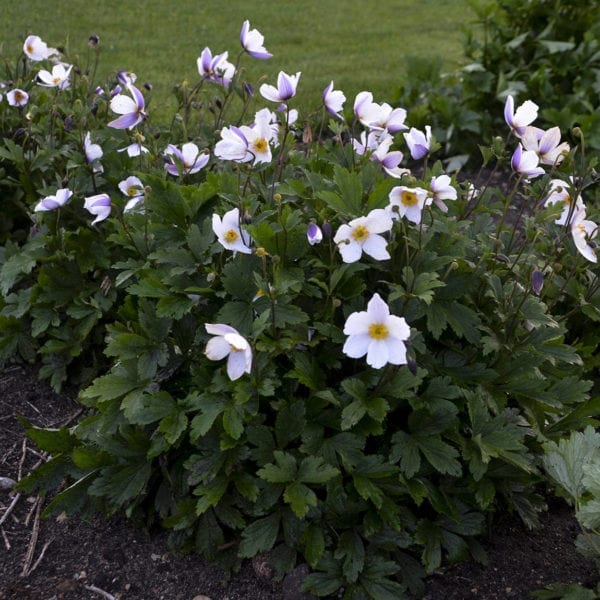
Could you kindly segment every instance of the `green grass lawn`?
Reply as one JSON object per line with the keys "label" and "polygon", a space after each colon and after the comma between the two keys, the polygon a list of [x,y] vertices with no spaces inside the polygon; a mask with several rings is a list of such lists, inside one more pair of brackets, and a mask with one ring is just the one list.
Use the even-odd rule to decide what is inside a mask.
{"label": "green grass lawn", "polygon": [[171,86],[185,79],[194,84],[198,79],[196,60],[203,48],[208,45],[215,54],[228,49],[233,63],[239,51],[239,30],[245,18],[265,35],[265,46],[274,56],[270,61],[259,61],[246,56],[242,62],[250,82],[264,76],[273,84],[280,69],[291,73],[302,71],[298,96],[307,108],[319,105],[321,90],[333,79],[337,88],[343,90],[350,101],[359,90],[371,90],[379,102],[389,97],[402,78],[410,75],[404,66],[407,55],[441,56],[449,69],[461,63],[461,26],[470,24],[473,17],[465,0],[309,0],[278,2],[238,0],[181,0],[174,2],[159,0],[120,1],[58,0],[23,0],[19,2],[3,2],[0,24],[0,47],[2,55],[12,57],[17,55],[27,34],[35,33],[51,46],[65,46],[69,60],[85,65],[88,52],[87,39],[92,32],[100,36],[102,51],[99,73],[102,79],[121,69],[135,71],[140,80],[153,83],[153,109],[162,112],[171,104]]}

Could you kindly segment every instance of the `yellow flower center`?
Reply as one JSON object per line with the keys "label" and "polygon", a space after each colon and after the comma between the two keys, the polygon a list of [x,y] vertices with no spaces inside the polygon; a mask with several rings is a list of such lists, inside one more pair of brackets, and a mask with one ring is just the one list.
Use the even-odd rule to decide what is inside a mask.
{"label": "yellow flower center", "polygon": [[389,331],[385,325],[381,323],[374,323],[369,326],[368,333],[371,338],[378,340],[382,340],[387,338],[389,334]]}
{"label": "yellow flower center", "polygon": [[370,234],[367,228],[363,225],[357,225],[354,229],[352,233],[352,237],[358,242],[366,240]]}
{"label": "yellow flower center", "polygon": [[54,84],[57,84],[61,82],[61,78],[57,76],[55,76],[52,81],[53,81]]}
{"label": "yellow flower center", "polygon": [[31,54],[34,52],[34,46],[31,44],[27,44],[26,49],[27,47],[27,52]]}
{"label": "yellow flower center", "polygon": [[224,234],[224,238],[226,242],[231,243],[233,243],[238,240],[240,236],[236,230],[230,229]]}
{"label": "yellow flower center", "polygon": [[416,193],[411,191],[403,190],[400,198],[402,203],[406,206],[412,206],[418,203],[418,198]]}
{"label": "yellow flower center", "polygon": [[268,144],[267,140],[263,138],[258,138],[260,139],[255,140],[253,144],[254,149],[258,153],[263,153],[267,150],[268,146]]}
{"label": "yellow flower center", "polygon": [[14,94],[14,101],[17,103],[24,101],[25,97],[23,93],[20,91],[16,90]]}
{"label": "yellow flower center", "polygon": [[139,192],[138,188],[134,187],[129,187],[127,191],[129,196],[134,197],[138,195],[139,193]]}
{"label": "yellow flower center", "polygon": [[565,205],[568,206],[570,206],[572,202],[571,199],[570,195],[567,193],[564,198],[563,200]]}

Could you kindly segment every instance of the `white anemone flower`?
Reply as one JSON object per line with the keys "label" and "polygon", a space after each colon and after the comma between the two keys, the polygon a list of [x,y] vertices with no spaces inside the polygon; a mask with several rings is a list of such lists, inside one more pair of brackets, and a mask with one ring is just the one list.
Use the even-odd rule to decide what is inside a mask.
{"label": "white anemone flower", "polygon": [[508,125],[515,134],[519,138],[525,133],[526,127],[532,123],[538,116],[538,105],[528,99],[515,110],[514,107],[514,100],[512,96],[508,95],[505,102],[504,115],[505,120]]}
{"label": "white anemone flower", "polygon": [[561,163],[570,150],[569,142],[564,142],[560,143],[561,133],[559,127],[553,127],[545,131],[536,127],[528,126],[521,138],[522,143],[525,149],[529,151],[534,151],[538,156],[541,164],[556,166]]}
{"label": "white anemone flower", "polygon": [[58,189],[55,195],[51,195],[44,198],[34,207],[34,212],[47,211],[51,211],[61,207],[67,203],[67,202],[73,194],[73,192],[67,188],[61,188],[63,189]]}
{"label": "white anemone flower", "polygon": [[590,262],[597,263],[596,251],[589,242],[598,234],[598,225],[591,221],[585,219],[586,213],[585,209],[580,209],[575,215],[571,224],[571,231],[574,243],[578,251]]}
{"label": "white anemone flower", "polygon": [[22,107],[26,106],[29,101],[29,97],[28,93],[20,89],[16,88],[9,91],[6,95],[7,101],[10,106],[17,107]]}
{"label": "white anemone flower", "polygon": [[215,213],[212,218],[212,228],[220,244],[226,249],[247,254],[252,253],[252,249],[248,246],[246,242],[251,243],[250,235],[246,232],[243,233],[240,227],[239,209],[235,208],[225,213],[222,219]]}
{"label": "white anemone flower", "polygon": [[105,193],[95,195],[84,198],[84,208],[90,212],[91,214],[97,217],[92,221],[92,225],[94,225],[108,217],[111,211],[111,201],[109,196]]}
{"label": "white anemone flower", "polygon": [[410,221],[416,224],[420,224],[422,215],[423,208],[428,200],[428,191],[420,187],[412,188],[404,186],[395,186],[389,194],[389,203],[385,210],[392,219],[398,219],[402,217],[406,217]]}
{"label": "white anemone flower", "polygon": [[334,241],[337,245],[344,262],[349,263],[358,261],[361,257],[363,252],[377,260],[386,260],[391,258],[387,248],[387,240],[380,234],[391,230],[393,225],[391,217],[382,209],[374,209],[366,216],[357,218],[339,227],[334,237]]}
{"label": "white anemone flower", "polygon": [[296,91],[301,72],[298,72],[294,75],[289,75],[282,71],[278,73],[277,87],[266,83],[261,85],[259,89],[260,94],[267,100],[279,103],[285,103],[290,99],[296,95]]}
{"label": "white anemone flower", "polygon": [[558,203],[563,205],[563,209],[560,215],[554,222],[558,225],[566,225],[567,221],[572,222],[574,217],[581,209],[585,210],[585,206],[583,200],[579,194],[575,200],[571,196],[569,185],[561,179],[554,179],[550,181],[550,190],[544,201],[544,206],[547,207]]}
{"label": "white anemone flower", "polygon": [[224,324],[210,324],[206,323],[205,328],[208,334],[215,336],[208,341],[205,351],[206,357],[210,360],[216,361],[228,357],[227,364],[227,373],[229,378],[233,381],[238,379],[245,373],[250,373],[252,364],[252,351],[250,345],[246,339],[234,328]]}
{"label": "white anemone flower", "polygon": [[194,174],[201,170],[208,162],[210,157],[208,153],[201,153],[197,145],[191,142],[183,144],[181,150],[172,144],[168,145],[164,153],[168,160],[164,167],[168,173],[174,176],[179,176],[180,174],[189,175]]}
{"label": "white anemone flower", "polygon": [[119,190],[126,196],[130,198],[124,208],[124,212],[130,212],[143,204],[145,199],[145,189],[143,184],[139,178],[135,176],[130,176],[118,183]]}
{"label": "white anemone flower", "polygon": [[451,178],[446,174],[435,177],[432,177],[429,187],[430,188],[430,192],[427,204],[432,202],[444,213],[448,212],[448,208],[444,201],[445,200],[456,200],[458,195],[457,190],[451,185]]}
{"label": "white anemone flower", "polygon": [[323,104],[329,113],[338,118],[343,119],[341,112],[343,108],[346,98],[343,92],[339,90],[334,90],[334,83],[332,80],[329,85],[323,90]]}
{"label": "white anemone flower", "polygon": [[399,365],[407,363],[405,342],[410,336],[410,328],[404,318],[390,314],[388,306],[376,292],[367,305],[367,311],[354,312],[347,318],[344,328],[344,334],[349,336],[343,347],[343,353],[352,358],[360,358],[367,354],[366,362],[372,367],[378,369],[389,363]]}
{"label": "white anemone flower", "polygon": [[40,70],[37,75],[38,84],[44,87],[57,88],[62,90],[67,89],[70,85],[70,73],[73,65],[56,64],[52,69],[52,73],[46,70]]}
{"label": "white anemone flower", "polygon": [[59,53],[57,49],[48,47],[46,43],[38,36],[30,35],[24,40],[23,51],[30,60],[37,62],[44,60]]}
{"label": "white anemone flower", "polygon": [[411,155],[414,160],[419,160],[425,157],[430,152],[432,140],[432,133],[431,128],[428,124],[425,128],[425,133],[413,127],[409,131],[408,133],[402,133],[408,146]]}

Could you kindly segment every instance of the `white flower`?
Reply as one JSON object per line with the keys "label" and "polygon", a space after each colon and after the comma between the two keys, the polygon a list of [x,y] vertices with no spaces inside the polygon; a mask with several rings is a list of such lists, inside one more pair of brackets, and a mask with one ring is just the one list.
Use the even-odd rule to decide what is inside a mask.
{"label": "white flower", "polygon": [[91,142],[91,136],[90,132],[87,132],[84,141],[84,151],[87,163],[92,165],[93,171],[95,173],[102,173],[103,169],[102,165],[98,161],[103,156],[103,152],[100,146]]}
{"label": "white flower", "polygon": [[504,111],[504,117],[506,122],[517,137],[521,137],[525,131],[526,127],[532,123],[538,117],[538,105],[528,99],[514,111],[514,101],[512,96],[508,95],[506,99]]}
{"label": "white flower", "polygon": [[539,166],[539,158],[536,152],[529,150],[524,150],[522,144],[519,143],[513,154],[511,161],[511,165],[514,171],[522,175],[527,179],[534,178],[544,174],[544,169]]}
{"label": "white flower", "polygon": [[252,357],[252,351],[250,346],[246,339],[234,328],[223,324],[207,324],[204,325],[208,334],[215,336],[208,341],[205,351],[205,354],[209,360],[220,360],[228,356],[227,365],[227,373],[231,381],[238,380],[244,373],[251,373]]}
{"label": "white flower", "polygon": [[91,214],[96,216],[95,220],[92,221],[92,225],[94,225],[108,217],[111,211],[111,201],[109,195],[104,193],[84,198],[84,208],[88,210]]}
{"label": "white flower", "polygon": [[188,175],[195,174],[207,164],[210,158],[209,154],[204,153],[200,153],[198,146],[191,142],[183,144],[181,150],[172,144],[169,144],[163,154],[168,158],[168,162],[165,164],[165,168],[169,174],[176,176],[183,174]]}
{"label": "white flower", "polygon": [[70,86],[70,82],[69,78],[72,67],[72,65],[68,65],[66,69],[63,64],[58,64],[53,67],[51,74],[48,70],[40,70],[37,75],[39,85],[46,87],[55,87],[62,90],[66,89]]}
{"label": "white flower", "polygon": [[31,35],[26,38],[23,47],[23,51],[30,60],[38,62],[46,59],[58,53],[57,49],[48,47],[46,43],[38,36]]}
{"label": "white flower", "polygon": [[571,224],[571,231],[574,243],[578,251],[588,260],[595,263],[597,262],[597,258],[595,250],[587,241],[594,238],[598,232],[598,225],[591,221],[585,219],[586,214],[585,209],[580,209],[575,215]]}
{"label": "white flower", "polygon": [[213,214],[212,221],[212,228],[220,244],[226,249],[247,254],[253,253],[251,249],[246,243],[246,239],[250,243],[251,239],[248,233],[243,234],[240,227],[239,212],[238,207],[226,212],[222,219],[218,214]]}
{"label": "white flower", "polygon": [[23,107],[28,103],[29,99],[29,95],[23,90],[16,88],[11,90],[6,94],[7,100],[9,105],[15,107]]}
{"label": "white flower", "polygon": [[563,204],[563,209],[561,215],[554,221],[558,225],[566,225],[567,221],[572,222],[574,217],[581,209],[585,209],[585,205],[580,195],[574,201],[571,197],[568,184],[562,180],[558,179],[554,179],[550,181],[550,190],[544,201],[544,206],[547,207],[559,203]]}
{"label": "white flower", "polygon": [[346,98],[342,91],[333,89],[334,83],[332,80],[329,85],[323,90],[323,102],[325,107],[329,113],[338,118],[343,119],[341,114]]}
{"label": "white flower", "polygon": [[284,103],[295,95],[301,72],[298,72],[294,75],[289,75],[282,71],[280,71],[278,75],[277,87],[265,83],[260,86],[259,90],[261,95],[268,100],[279,103]]}
{"label": "white flower", "polygon": [[525,149],[529,151],[534,151],[538,156],[541,163],[552,166],[559,165],[570,150],[570,145],[566,142],[560,143],[561,134],[559,127],[554,127],[544,131],[535,127],[527,126],[524,133],[521,138],[522,143]]}
{"label": "white flower", "polygon": [[374,209],[367,216],[354,219],[347,224],[340,225],[334,237],[334,241],[337,245],[344,262],[349,263],[358,261],[364,252],[377,260],[386,260],[391,258],[386,248],[387,242],[385,238],[379,234],[391,230],[393,223],[389,215],[382,209]]}
{"label": "white flower", "polygon": [[117,152],[127,152],[129,157],[137,157],[144,153],[148,153],[150,151],[139,142],[135,142],[125,147],[117,150]]}
{"label": "white flower", "polygon": [[62,207],[69,199],[73,194],[73,192],[67,188],[58,189],[55,195],[51,195],[44,198],[34,207],[34,212],[49,211]]}
{"label": "white flower", "polygon": [[310,223],[307,228],[307,239],[310,245],[315,245],[320,243],[323,238],[323,234],[321,229],[318,225],[314,223]]}
{"label": "white flower", "polygon": [[376,292],[367,305],[367,311],[353,312],[347,319],[344,328],[344,334],[349,336],[344,345],[343,353],[352,358],[360,358],[366,354],[368,364],[374,368],[379,369],[388,363],[399,365],[407,363],[405,342],[410,336],[410,329],[404,318],[396,316],[390,314],[388,306]]}
{"label": "white flower", "polygon": [[433,202],[438,208],[444,212],[448,212],[448,208],[443,201],[446,200],[457,200],[457,191],[454,187],[450,185],[452,179],[447,175],[440,175],[431,179],[429,189],[430,187],[430,196],[427,203]]}
{"label": "white flower", "polygon": [[126,204],[124,208],[124,212],[129,212],[142,205],[145,199],[145,189],[143,184],[139,178],[135,176],[131,176],[119,182],[118,186],[121,192],[130,199]]}
{"label": "white flower", "polygon": [[408,133],[404,133],[403,135],[409,148],[411,155],[414,160],[419,160],[424,157],[429,153],[431,147],[432,137],[431,127],[428,124],[425,128],[425,133],[415,128],[411,128]]}
{"label": "white flower", "polygon": [[248,20],[243,23],[240,35],[240,42],[245,51],[252,57],[263,60],[271,58],[272,54],[267,51],[264,46],[264,37],[257,29],[250,29],[250,24]]}
{"label": "white flower", "polygon": [[391,218],[396,219],[403,217],[416,224],[421,222],[422,211],[428,198],[428,191],[419,187],[415,188],[411,188],[404,186],[396,186],[391,191],[389,195],[390,202],[385,210]]}

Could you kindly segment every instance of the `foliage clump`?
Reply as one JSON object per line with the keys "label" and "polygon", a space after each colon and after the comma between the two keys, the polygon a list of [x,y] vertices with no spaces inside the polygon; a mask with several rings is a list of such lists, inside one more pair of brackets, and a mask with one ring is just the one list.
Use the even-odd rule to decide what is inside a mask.
{"label": "foliage clump", "polygon": [[302,561],[313,569],[304,587],[320,597],[342,590],[345,598],[397,599],[422,589],[422,576],[470,554],[485,560],[476,536],[483,531],[486,514],[499,507],[513,509],[532,528],[543,505],[542,449],[577,428],[594,423],[599,399],[591,392],[598,340],[589,324],[600,320],[592,177],[597,158],[586,154],[582,134],[573,150],[552,130],[531,129],[539,108],[532,102],[506,101],[504,136],[481,148],[488,170],[469,182],[434,159],[440,148],[430,127],[412,128],[410,112],[375,102],[367,90],[356,97],[350,120],[344,113],[344,94],[330,85],[315,113],[293,105],[301,74],[280,73],[276,86],[264,83],[257,94],[242,72],[246,55],[268,59],[262,36],[244,23],[238,59],[204,50],[198,60],[199,81],[178,86],[179,109],[169,128],[153,123],[150,102],[133,73],[123,71],[98,88],[92,73],[63,65],[49,80],[51,89],[38,85],[38,61],[49,68],[54,52],[37,38],[11,73],[13,86],[29,96],[24,106],[2,103],[1,187],[12,208],[1,255],[0,356],[42,361],[41,374],[58,390],[66,381],[79,383],[85,414],[76,425],[53,431],[29,427],[28,434],[53,457],[21,483],[22,489],[56,492],[45,514],[103,509],[171,529],[171,543],[235,567],[241,559],[268,552],[280,576]]}

